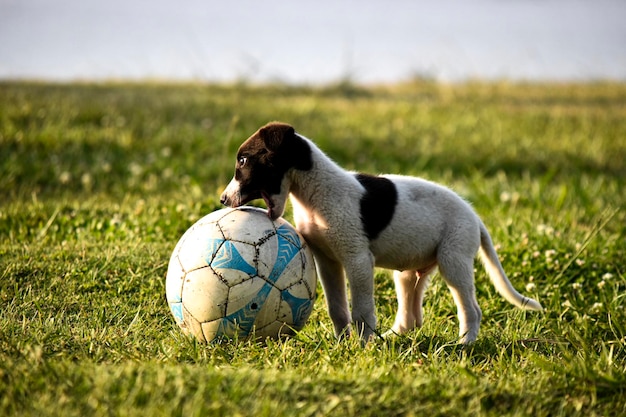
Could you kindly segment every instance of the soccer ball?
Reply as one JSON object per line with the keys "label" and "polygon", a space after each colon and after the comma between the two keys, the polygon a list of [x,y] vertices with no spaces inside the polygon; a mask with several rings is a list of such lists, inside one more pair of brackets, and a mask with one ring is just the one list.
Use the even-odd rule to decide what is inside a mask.
{"label": "soccer ball", "polygon": [[166,295],[168,304],[176,322],[185,333],[193,335],[201,341],[229,338],[277,338],[283,335],[289,335],[302,328],[311,314],[316,294],[316,269],[311,252],[301,235],[282,217],[273,222],[264,210],[252,207],[241,207],[236,209],[226,208],[206,215],[187,230],[176,245],[170,260],[166,278]]}

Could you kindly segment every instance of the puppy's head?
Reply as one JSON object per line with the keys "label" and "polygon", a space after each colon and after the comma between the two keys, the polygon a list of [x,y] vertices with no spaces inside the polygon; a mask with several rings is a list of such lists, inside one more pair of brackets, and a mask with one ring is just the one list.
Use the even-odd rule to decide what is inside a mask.
{"label": "puppy's head", "polygon": [[242,144],[238,150],[235,167],[235,175],[221,196],[221,202],[230,207],[237,207],[256,199],[263,198],[267,206],[269,217],[274,220],[281,216],[284,212],[290,186],[290,181],[287,174],[292,169],[307,170],[311,168],[311,161],[310,148],[306,141],[295,133],[294,128],[286,124],[273,122],[263,126]]}

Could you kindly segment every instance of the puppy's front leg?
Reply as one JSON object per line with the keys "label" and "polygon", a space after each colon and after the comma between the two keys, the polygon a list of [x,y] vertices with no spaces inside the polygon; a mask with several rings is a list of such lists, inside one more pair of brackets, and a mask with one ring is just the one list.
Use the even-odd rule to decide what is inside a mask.
{"label": "puppy's front leg", "polygon": [[377,324],[376,320],[374,296],[374,282],[373,278],[374,266],[374,259],[372,254],[369,252],[353,257],[345,261],[344,265],[350,286],[352,305],[352,317],[356,330],[364,342],[369,341],[375,333]]}

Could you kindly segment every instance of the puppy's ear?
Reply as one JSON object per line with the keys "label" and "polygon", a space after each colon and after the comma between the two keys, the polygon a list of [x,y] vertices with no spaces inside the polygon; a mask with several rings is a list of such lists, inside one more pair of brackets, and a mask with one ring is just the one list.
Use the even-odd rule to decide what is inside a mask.
{"label": "puppy's ear", "polygon": [[295,131],[293,127],[287,124],[274,122],[266,125],[259,130],[259,134],[265,145],[270,151],[276,151],[287,141],[291,139],[295,136]]}
{"label": "puppy's ear", "polygon": [[295,134],[295,130],[292,126],[282,123],[274,122],[266,125],[259,130],[259,136],[263,141],[267,149],[273,153],[275,157],[274,162],[287,168],[292,167],[301,170],[310,170],[312,165],[311,151],[309,146],[304,139]]}

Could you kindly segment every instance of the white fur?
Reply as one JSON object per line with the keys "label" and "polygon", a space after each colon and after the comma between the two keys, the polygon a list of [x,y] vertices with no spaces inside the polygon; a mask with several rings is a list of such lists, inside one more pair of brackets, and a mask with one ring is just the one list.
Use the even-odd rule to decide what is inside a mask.
{"label": "white fur", "polygon": [[[393,326],[387,334],[402,334],[422,324],[422,301],[430,274],[438,267],[453,296],[458,312],[460,342],[467,343],[474,341],[478,333],[482,314],[476,299],[474,281],[474,259],[478,250],[496,289],[508,301],[521,308],[541,310],[541,305],[537,301],[524,297],[515,290],[507,278],[495,252],[491,239],[484,225],[467,202],[447,188],[419,178],[394,175],[385,176],[395,184],[399,196],[392,220],[376,239],[370,241],[364,233],[360,216],[360,200],[365,191],[353,174],[345,171],[332,161],[310,140],[300,135],[310,145],[312,156],[312,169],[304,171],[291,169],[284,175],[280,194],[265,199],[273,205],[271,217],[282,215],[287,195],[291,198],[296,226],[313,249],[321,282],[326,296],[328,310],[338,336],[349,333],[353,322],[362,339],[367,340],[375,333],[377,325],[375,313],[373,276],[375,266],[396,270],[394,278],[398,300],[398,311]],[[235,202],[238,190],[234,179],[226,189],[224,201]],[[350,284],[352,308],[350,312],[346,288],[345,276]]]}

